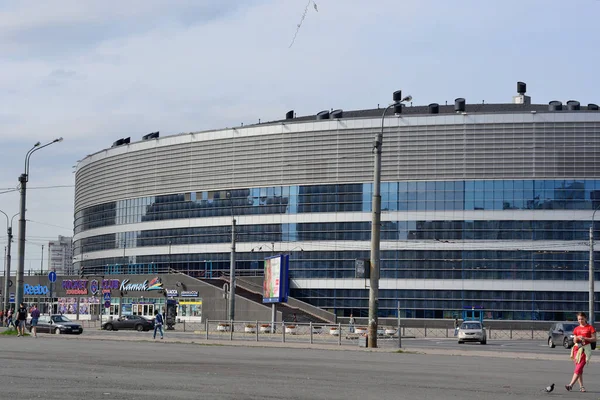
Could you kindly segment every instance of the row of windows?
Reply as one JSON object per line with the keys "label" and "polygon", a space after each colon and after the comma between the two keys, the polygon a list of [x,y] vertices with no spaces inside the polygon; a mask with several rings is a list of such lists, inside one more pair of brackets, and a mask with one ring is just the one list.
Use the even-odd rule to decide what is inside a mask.
{"label": "row of windows", "polygon": [[[588,240],[590,222],[584,221],[405,221],[391,222],[387,221],[382,223],[381,236],[383,240],[566,240]],[[76,241],[74,250],[76,255],[95,251],[125,248],[218,243],[228,243],[231,239],[231,226],[211,226],[204,227],[165,229],[116,233],[95,236]],[[264,224],[256,225],[238,225],[238,241],[259,243],[307,241],[369,241],[371,234],[371,222],[339,222],[333,223]]]}
{"label": "row of windows", "polygon": [[[382,251],[381,277],[385,279],[449,279],[458,280],[481,279],[547,280],[575,281],[588,279],[588,252],[549,252],[453,251]],[[204,277],[210,272],[229,271],[230,253],[181,254],[106,258],[83,261],[83,266],[91,272],[108,274],[127,273],[149,273],[174,269],[195,276]],[[301,251],[297,250],[290,253],[290,277],[295,278],[313,279],[318,278],[333,278],[346,279],[355,277],[355,258],[368,258],[368,251],[335,252],[331,251],[315,252]],[[236,254],[236,270],[262,270],[264,257],[270,253],[240,252]],[[596,279],[600,279],[600,259],[596,263]]]}
{"label": "row of windows", "polygon": [[[587,292],[542,292],[512,291],[466,291],[454,290],[450,291],[432,290],[379,290],[379,317],[396,317],[400,308],[400,317],[411,318],[447,318],[460,317],[463,307],[481,306],[484,310],[485,318],[496,319],[539,320],[560,320],[573,319],[577,311],[588,309]],[[335,310],[338,315],[353,315],[359,317],[368,317],[368,290],[336,289],[291,289],[291,296],[300,299],[318,307]],[[595,301],[597,308],[600,301],[600,294],[596,293]]]}
{"label": "row of windows", "polygon": [[[284,186],[184,193],[124,200],[93,206],[77,212],[75,216],[75,233],[105,226],[163,220],[225,216],[311,213],[332,212],[371,212],[372,184],[349,184],[306,186]],[[382,182],[382,210],[395,211],[542,209],[558,210],[562,209],[583,210],[592,210],[600,199],[600,180],[553,180],[545,181],[523,180],[483,181]]]}

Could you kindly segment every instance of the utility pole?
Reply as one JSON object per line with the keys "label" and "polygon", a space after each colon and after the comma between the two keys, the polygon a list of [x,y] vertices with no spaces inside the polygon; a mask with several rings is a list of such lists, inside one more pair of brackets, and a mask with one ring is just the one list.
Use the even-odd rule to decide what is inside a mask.
{"label": "utility pole", "polygon": [[[41,248],[41,253],[40,272],[38,282],[40,282],[40,286],[43,273],[43,269],[44,251],[44,245],[42,245]],[[38,307],[41,307],[40,300],[40,295],[38,295],[38,302],[37,300]]]}
{"label": "utility pole", "polygon": [[370,258],[370,278],[368,326],[368,347],[377,347],[379,285],[380,275],[380,253],[381,213],[381,197],[380,193],[381,181],[381,169],[383,138],[385,116],[388,110],[393,107],[396,114],[402,113],[402,102],[413,100],[411,96],[402,97],[402,92],[399,90],[393,93],[393,103],[386,107],[382,115],[381,122],[381,129],[377,134],[373,145],[374,159],[374,171],[372,201],[371,245]]}
{"label": "utility pole", "polygon": [[[230,321],[233,321],[235,318],[235,303],[236,275],[235,267],[236,261],[236,222],[233,211],[233,203],[232,194],[229,190],[226,195],[230,202],[231,214],[232,221],[231,232],[231,242],[230,265],[230,283],[229,287],[228,310],[228,316]],[[231,328],[233,331],[233,326]]]}
{"label": "utility pole", "polygon": [[[6,268],[7,250],[7,246],[5,246],[5,255],[4,259],[5,263],[4,274],[4,281],[6,281]],[[1,310],[5,310],[4,303],[4,297],[2,297],[2,306]],[[1,325],[1,320],[0,323]]]}
{"label": "utility pole", "polygon": [[12,230],[12,223],[7,229],[8,239],[6,261],[5,269],[4,290],[4,305],[5,309],[10,308],[9,298],[10,300],[10,286],[9,286],[11,266],[11,244],[13,239]]}
{"label": "utility pole", "polygon": [[35,152],[53,144],[62,141],[62,136],[44,145],[39,142],[36,143],[26,154],[24,166],[24,173],[20,175],[18,179],[20,184],[20,202],[19,225],[18,248],[17,282],[15,303],[18,307],[23,300],[25,257],[26,219],[26,186],[29,179],[29,164],[31,155]]}
{"label": "utility pole", "polygon": [[595,306],[594,302],[595,298],[594,279],[595,281],[594,272],[594,221],[596,213],[600,207],[599,204],[595,209],[592,215],[592,220],[591,225],[589,229],[589,272],[588,270],[589,278],[589,290],[588,299],[589,301],[588,320],[590,324],[593,324],[595,320],[594,315],[594,310]]}
{"label": "utility pole", "polygon": [[235,298],[236,278],[235,274],[236,252],[236,222],[235,218],[232,218],[231,250],[230,257],[230,276],[229,299],[228,309],[229,320],[232,321],[235,319]]}
{"label": "utility pole", "polygon": [[19,176],[20,188],[20,209],[19,224],[18,247],[18,265],[16,279],[15,308],[19,307],[21,302],[23,302],[24,280],[25,246],[25,239],[26,221],[25,217],[26,209],[26,187],[28,179],[28,175],[24,173]]}

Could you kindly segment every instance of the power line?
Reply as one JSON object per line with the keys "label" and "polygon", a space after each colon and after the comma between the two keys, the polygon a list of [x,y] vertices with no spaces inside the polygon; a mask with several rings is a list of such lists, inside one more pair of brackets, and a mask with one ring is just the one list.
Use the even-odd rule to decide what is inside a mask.
{"label": "power line", "polygon": [[290,48],[292,47],[296,39],[298,33],[300,29],[307,14],[310,4],[312,3],[314,7],[315,11],[319,12],[316,3],[312,0],[308,0],[308,3],[307,3],[304,11],[299,24],[297,24],[297,28],[294,35],[289,47]]}
{"label": "power line", "polygon": [[33,220],[27,219],[28,222],[32,222],[38,224],[43,225],[60,228],[63,229],[71,231],[73,230],[73,228],[69,228],[61,226],[45,223]]}
{"label": "power line", "polygon": [[27,187],[28,190],[33,189],[44,189],[63,188],[71,188],[75,186],[73,185],[54,185],[52,186],[45,186],[31,187]]}

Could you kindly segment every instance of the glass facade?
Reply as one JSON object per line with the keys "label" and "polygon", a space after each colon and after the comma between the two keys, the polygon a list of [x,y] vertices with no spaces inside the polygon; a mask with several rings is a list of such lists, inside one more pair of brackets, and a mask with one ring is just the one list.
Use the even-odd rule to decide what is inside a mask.
{"label": "glass facade", "polygon": [[[93,206],[75,213],[75,233],[106,226],[165,220],[230,216],[257,215],[289,214],[333,212],[371,212],[371,183],[359,184],[349,184],[302,186],[284,186],[243,189],[233,189],[229,191],[195,192],[130,199]],[[454,181],[382,182],[381,190],[383,211],[506,210],[592,210],[600,201],[600,180],[481,180],[477,181]],[[227,192],[231,192],[231,198],[227,199]]]}
{"label": "glass facade", "polygon": [[[502,291],[436,290],[384,290],[379,290],[380,317],[397,317],[398,301],[401,318],[454,318],[464,307],[481,306],[486,310],[485,318],[491,319],[518,320],[562,320],[573,319],[576,310],[587,310],[587,292],[529,291]],[[369,291],[365,289],[292,289],[290,296],[308,300],[312,304],[325,309],[343,310],[343,314],[347,315],[351,312],[357,317],[368,317],[368,303]],[[600,296],[596,294],[595,303],[599,304]]]}
{"label": "glass facade", "polygon": [[[419,181],[382,183],[382,241],[397,245],[397,250],[384,249],[381,253],[381,279],[516,280],[584,281],[588,279],[588,251],[577,247],[588,240],[589,220],[568,217],[568,210],[592,210],[600,205],[600,180],[477,180],[473,181]],[[254,216],[335,213],[371,213],[371,183],[350,184],[268,187],[182,193],[124,200],[93,206],[77,212],[75,216],[75,233],[81,233],[96,228],[156,221],[237,216]],[[138,230],[103,234],[76,240],[74,254],[84,260],[78,266],[100,269],[105,274],[157,272],[170,268],[198,277],[212,277],[215,272],[229,270],[229,254],[205,251],[171,254],[171,246],[229,243],[231,239],[230,225]],[[311,242],[310,251],[292,251],[290,259],[290,275],[297,279],[353,279],[355,259],[370,258],[365,246],[355,242],[369,242],[371,233],[370,221],[348,221],[341,217],[334,222],[258,223],[238,226],[238,242],[281,243],[292,249],[295,242]],[[562,319],[566,312],[587,309],[587,294],[577,292],[473,291],[381,290],[380,316],[395,316],[398,299],[405,317],[445,318],[449,310],[459,310],[474,303],[483,305],[492,318],[515,319]],[[368,305],[368,291],[349,289],[296,289],[291,295],[317,306],[334,310],[341,315],[365,315]],[[238,252],[236,270],[260,270],[266,252]],[[128,256],[126,250],[143,247],[169,247],[169,254]],[[518,219],[509,214],[516,210],[551,210],[553,214],[541,214],[547,218]],[[466,249],[460,247],[465,242],[483,241],[506,244],[504,249]],[[410,218],[412,212],[445,211],[444,220],[430,218]],[[85,259],[88,252],[121,249],[114,257]],[[470,217],[480,211],[502,211],[503,218],[478,219]],[[452,249],[433,249],[435,242],[447,243]],[[406,249],[412,244],[424,244],[425,248]],[[396,212],[397,218],[386,218],[385,212]],[[531,243],[526,249],[520,247],[523,242]]]}

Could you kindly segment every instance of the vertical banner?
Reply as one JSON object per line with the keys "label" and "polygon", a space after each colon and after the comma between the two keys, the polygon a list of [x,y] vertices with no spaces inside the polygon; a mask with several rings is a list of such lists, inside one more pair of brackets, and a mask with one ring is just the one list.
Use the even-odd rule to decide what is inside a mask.
{"label": "vertical banner", "polygon": [[289,255],[283,255],[282,258],[281,278],[283,283],[282,284],[281,302],[288,302],[289,290]]}
{"label": "vertical banner", "polygon": [[264,262],[263,300],[263,303],[270,303],[287,302],[289,291],[289,281],[288,277],[289,263],[289,255],[278,255],[276,256],[267,258]]}

